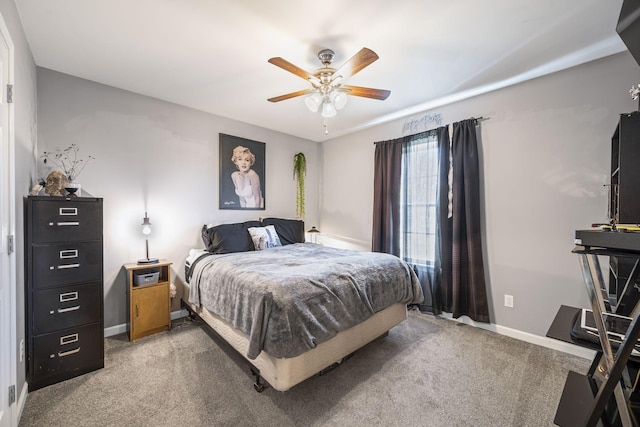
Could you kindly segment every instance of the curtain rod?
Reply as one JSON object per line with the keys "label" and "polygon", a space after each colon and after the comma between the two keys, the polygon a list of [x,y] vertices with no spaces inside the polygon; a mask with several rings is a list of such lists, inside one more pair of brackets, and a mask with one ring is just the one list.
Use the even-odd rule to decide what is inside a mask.
{"label": "curtain rod", "polygon": [[[482,121],[488,120],[491,118],[489,117],[485,117],[481,116],[479,117],[473,117],[469,119],[477,120],[476,121],[476,126]],[[421,134],[419,133],[424,133],[434,131],[437,129],[432,129],[430,130],[425,131],[412,135],[405,135],[408,136],[413,136]],[[380,142],[387,142],[385,141],[377,141],[373,142],[374,146]],[[399,140],[405,137],[403,136],[404,137],[395,138]],[[449,126],[448,124],[444,126]]]}

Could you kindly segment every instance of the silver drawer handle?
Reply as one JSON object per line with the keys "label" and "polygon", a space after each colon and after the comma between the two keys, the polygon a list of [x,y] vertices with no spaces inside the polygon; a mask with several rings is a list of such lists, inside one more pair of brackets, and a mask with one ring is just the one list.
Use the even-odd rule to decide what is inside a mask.
{"label": "silver drawer handle", "polygon": [[80,266],[80,264],[78,263],[74,264],[60,265],[57,266],[58,269],[64,269],[79,268]]}
{"label": "silver drawer handle", "polygon": [[80,224],[80,222],[78,221],[74,221],[70,222],[58,222],[57,225],[60,226],[79,226]]}
{"label": "silver drawer handle", "polygon": [[60,345],[64,345],[76,342],[78,341],[79,337],[77,333],[69,335],[61,337],[60,338]]}
{"label": "silver drawer handle", "polygon": [[64,313],[74,311],[76,311],[80,309],[80,305],[76,306],[67,308],[59,309],[56,311],[59,313]]}
{"label": "silver drawer handle", "polygon": [[76,348],[78,349],[71,350],[64,352],[58,352],[58,357],[63,357],[67,356],[80,352],[80,347]]}
{"label": "silver drawer handle", "polygon": [[77,258],[78,256],[78,250],[76,249],[72,250],[61,250],[59,253],[59,258],[62,259]]}
{"label": "silver drawer handle", "polygon": [[62,216],[77,216],[77,208],[59,208],[59,215]]}
{"label": "silver drawer handle", "polygon": [[75,291],[73,292],[61,293],[59,296],[59,301],[62,302],[66,302],[76,300],[78,299],[78,293],[79,292]]}

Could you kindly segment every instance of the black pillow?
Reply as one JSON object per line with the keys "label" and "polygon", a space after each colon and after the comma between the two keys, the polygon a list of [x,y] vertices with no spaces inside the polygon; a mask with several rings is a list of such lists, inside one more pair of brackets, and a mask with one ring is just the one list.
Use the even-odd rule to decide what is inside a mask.
{"label": "black pillow", "polygon": [[296,220],[276,218],[262,218],[262,226],[274,225],[274,226],[282,244],[283,245],[298,243],[305,243],[305,237],[304,222],[300,220]]}
{"label": "black pillow", "polygon": [[202,236],[205,247],[209,252],[216,254],[221,254],[237,252],[244,252],[254,250],[253,242],[248,232],[248,227],[260,227],[260,221],[249,221],[242,223],[223,224],[209,228],[205,224],[202,229]]}

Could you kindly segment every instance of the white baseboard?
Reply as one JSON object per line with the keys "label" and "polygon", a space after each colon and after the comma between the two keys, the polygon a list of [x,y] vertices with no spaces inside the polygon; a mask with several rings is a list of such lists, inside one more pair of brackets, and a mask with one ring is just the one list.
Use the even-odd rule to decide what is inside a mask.
{"label": "white baseboard", "polygon": [[596,351],[583,347],[547,337],[543,337],[515,329],[494,324],[489,324],[476,322],[466,316],[463,316],[457,319],[453,319],[451,314],[443,313],[441,317],[487,330],[537,345],[571,354],[580,357],[591,360],[595,357]]}
{"label": "white baseboard", "polygon": [[[128,332],[127,331],[127,324],[125,323],[123,324],[117,325],[105,328],[104,333],[105,338],[108,337]],[[171,313],[171,320],[175,320],[179,318],[186,317],[188,316],[188,311],[184,309],[176,311]]]}
{"label": "white baseboard", "polygon": [[126,333],[127,331],[127,327],[126,323],[110,327],[104,329],[104,334],[105,338],[108,337],[117,335],[122,333]]}
{"label": "white baseboard", "polygon": [[187,317],[189,314],[188,310],[184,309],[177,311],[171,313],[171,319],[174,320],[185,317]]}
{"label": "white baseboard", "polygon": [[25,406],[28,393],[28,383],[24,382],[23,386],[16,403],[17,405],[17,424],[15,425],[19,425],[19,424],[24,407]]}
{"label": "white baseboard", "polygon": [[317,242],[324,245],[334,247],[347,249],[351,249],[361,251],[369,251],[371,246],[371,242],[352,238],[340,235],[328,233],[321,233],[317,238]]}

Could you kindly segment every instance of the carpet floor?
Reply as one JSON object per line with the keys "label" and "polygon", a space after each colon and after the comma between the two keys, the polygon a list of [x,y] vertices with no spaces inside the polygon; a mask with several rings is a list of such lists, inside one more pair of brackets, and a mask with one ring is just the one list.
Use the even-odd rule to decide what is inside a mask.
{"label": "carpet floor", "polygon": [[411,311],[408,320],[392,329],[387,337],[370,343],[337,368],[324,375],[311,378],[283,393],[270,388],[258,394],[252,386],[253,378],[242,358],[227,346],[209,335],[201,323],[182,318],[174,321],[172,330],[130,343],[125,334],[105,338],[105,368],[88,374],[29,393],[21,417],[20,426],[368,426],[551,426],[568,371],[587,372],[591,361],[449,320]]}

